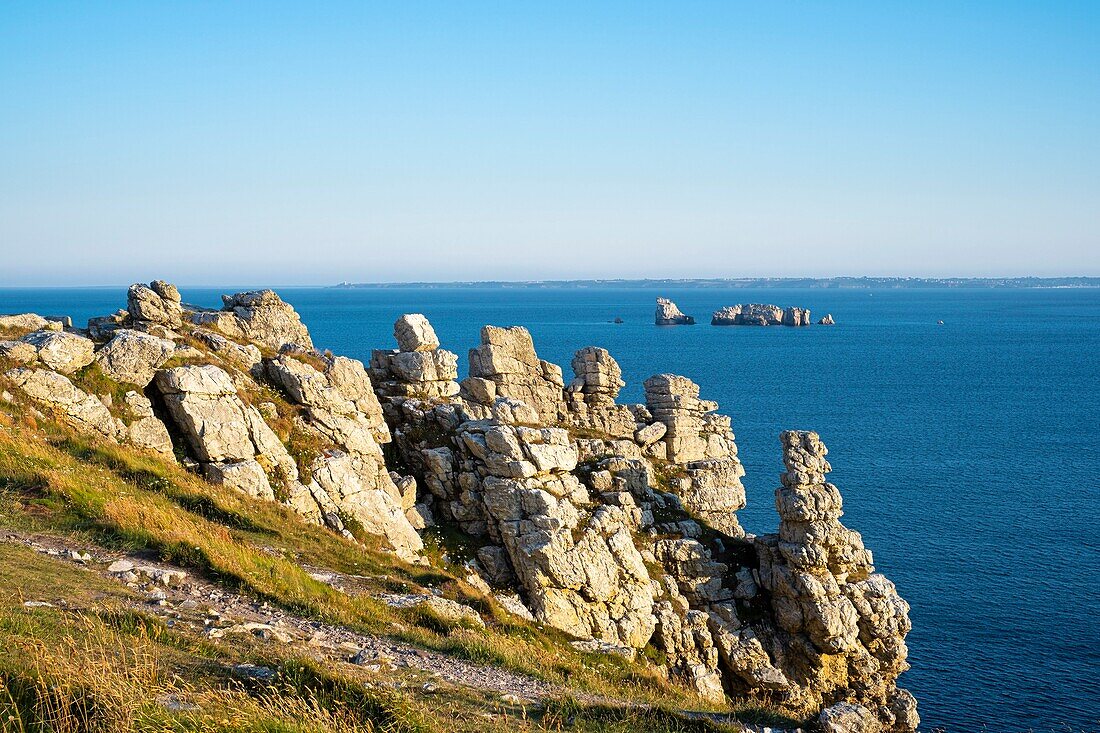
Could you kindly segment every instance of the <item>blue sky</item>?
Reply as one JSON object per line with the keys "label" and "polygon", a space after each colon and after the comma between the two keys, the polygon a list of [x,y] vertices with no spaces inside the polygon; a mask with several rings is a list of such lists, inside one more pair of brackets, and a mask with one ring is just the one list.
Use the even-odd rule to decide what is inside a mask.
{"label": "blue sky", "polygon": [[7,2],[0,9],[0,284],[118,284],[161,277],[189,284],[602,277],[900,275],[1100,275],[1100,3],[397,3]]}

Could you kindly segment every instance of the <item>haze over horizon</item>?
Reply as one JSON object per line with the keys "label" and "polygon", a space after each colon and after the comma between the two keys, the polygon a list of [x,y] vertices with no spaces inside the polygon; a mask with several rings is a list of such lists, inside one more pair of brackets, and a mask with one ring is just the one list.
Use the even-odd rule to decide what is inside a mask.
{"label": "haze over horizon", "polygon": [[623,3],[509,7],[484,4],[154,4],[124,3],[6,4],[0,11],[0,285],[117,285],[159,277],[190,285],[554,279],[887,276],[1100,276],[1100,4],[863,4],[789,6],[718,3],[639,7]]}

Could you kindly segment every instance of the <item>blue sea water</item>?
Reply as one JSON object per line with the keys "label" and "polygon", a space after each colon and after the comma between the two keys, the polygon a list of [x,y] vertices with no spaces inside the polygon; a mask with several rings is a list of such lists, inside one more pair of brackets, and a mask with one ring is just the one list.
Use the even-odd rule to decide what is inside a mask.
{"label": "blue sea water", "polygon": [[[845,496],[845,523],[861,532],[880,570],[892,578],[911,605],[910,669],[900,681],[918,697],[924,730],[969,731],[1100,731],[1100,290],[752,290],[690,289],[661,291],[702,322],[694,327],[654,327],[652,289],[364,289],[284,288],[279,292],[300,311],[318,347],[368,360],[371,349],[393,347],[392,322],[403,312],[423,312],[432,321],[445,347],[465,358],[483,324],[524,325],[531,330],[540,356],[567,367],[573,351],[587,345],[606,346],[620,363],[627,382],[621,400],[641,401],[641,381],[657,372],[688,375],[733,418],[750,505],[738,514],[749,532],[775,531],[773,493],[781,466],[778,432],[793,428],[817,430],[830,448],[831,478]],[[0,289],[0,311],[69,314],[78,322],[125,306],[125,288],[90,289]],[[831,328],[718,328],[707,325],[710,311],[742,301],[811,307],[815,318],[831,311],[839,324]],[[182,289],[186,301],[214,307],[227,289]]]}

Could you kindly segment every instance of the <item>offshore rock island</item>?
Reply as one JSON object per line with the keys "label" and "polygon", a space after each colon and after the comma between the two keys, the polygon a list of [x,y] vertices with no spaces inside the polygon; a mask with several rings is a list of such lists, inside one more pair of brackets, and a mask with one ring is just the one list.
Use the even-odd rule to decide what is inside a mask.
{"label": "offshore rock island", "polygon": [[737,325],[749,325],[768,326],[773,325],[796,326],[810,326],[810,310],[796,307],[782,308],[778,306],[769,304],[743,304],[725,307],[713,313],[711,323],[718,326]]}
{"label": "offshore rock island", "polygon": [[[83,330],[30,314],[0,317],[0,381],[4,401],[44,418],[50,414],[84,434],[176,463],[216,485],[291,509],[303,523],[322,526],[355,542],[376,542],[403,562],[427,567],[425,531],[445,530],[470,550],[463,568],[469,586],[516,617],[564,632],[575,648],[645,661],[707,700],[776,702],[833,731],[915,731],[919,723],[914,697],[896,683],[907,667],[908,606],[889,579],[876,572],[859,533],[842,525],[842,495],[828,479],[827,449],[817,433],[795,429],[778,435],[783,467],[775,493],[778,530],[761,536],[745,533],[736,515],[747,503],[732,423],[689,377],[661,373],[644,380],[645,404],[618,403],[623,371],[608,350],[592,345],[575,352],[568,378],[561,367],[540,358],[526,328],[485,325],[469,356],[469,375],[460,380],[455,352],[447,351],[424,315],[403,314],[394,323],[394,348],[374,349],[369,364],[317,350],[296,311],[270,289],[223,296],[224,308],[211,310],[185,304],[175,286],[159,281],[131,286],[125,310],[91,320]],[[480,607],[427,594],[386,595],[389,605],[424,604],[477,630],[493,619]],[[719,310],[735,323],[809,325],[808,310],[751,305]],[[657,322],[694,323],[670,301],[658,299]]]}

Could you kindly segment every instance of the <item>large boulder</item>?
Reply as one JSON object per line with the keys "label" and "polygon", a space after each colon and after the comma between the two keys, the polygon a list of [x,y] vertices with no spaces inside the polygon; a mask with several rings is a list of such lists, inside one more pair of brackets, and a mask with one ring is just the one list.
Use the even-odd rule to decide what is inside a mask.
{"label": "large boulder", "polygon": [[175,343],[137,330],[124,329],[117,331],[110,341],[96,354],[95,360],[104,374],[115,381],[133,384],[143,387],[151,382],[156,371],[163,363],[169,359],[175,349]]}
{"label": "large boulder", "polygon": [[89,339],[70,332],[37,331],[25,336],[21,341],[35,347],[38,359],[50,369],[65,374],[70,374],[90,364],[94,357],[94,343]]}
{"label": "large boulder", "polygon": [[434,351],[441,345],[433,328],[425,316],[421,314],[415,313],[402,315],[396,322],[394,328],[394,335],[400,351],[408,352]]}
{"label": "large boulder", "polygon": [[174,292],[175,297],[164,297],[161,292],[172,296],[173,292],[162,286],[167,284],[157,282],[160,292],[156,289],[140,283],[131,285],[128,291],[127,310],[136,327],[160,326],[169,329],[178,329],[182,325],[183,309],[179,301],[178,291]]}
{"label": "large boulder", "polygon": [[128,436],[129,442],[139,448],[161,454],[161,456],[174,458],[173,446],[169,432],[164,424],[155,414],[150,399],[135,391],[126,392],[124,399],[125,403],[135,418],[128,426]]}
{"label": "large boulder", "polygon": [[401,500],[401,496],[384,466],[369,457],[333,450],[315,460],[311,472],[314,483],[329,496],[343,516],[355,521],[366,533],[384,538],[399,557],[410,562],[416,560],[423,547],[423,542],[406,516]]}
{"label": "large boulder", "polygon": [[158,371],[153,382],[172,421],[186,442],[190,453],[201,464],[206,477],[215,482],[225,484],[254,496],[270,499],[275,495],[270,483],[274,479],[290,492],[294,492],[298,478],[296,463],[276,434],[267,424],[258,410],[242,401],[230,375],[216,365],[177,367]]}
{"label": "large boulder", "polygon": [[51,322],[44,317],[34,313],[24,313],[22,314],[0,315],[0,331],[9,331],[26,332],[47,329]]}
{"label": "large boulder", "polygon": [[32,364],[37,361],[38,356],[37,351],[34,345],[21,341],[15,341],[5,340],[0,342],[0,358],[5,359],[20,364]]}
{"label": "large boulder", "polygon": [[239,329],[247,338],[271,349],[278,350],[287,345],[292,345],[307,349],[313,349],[313,343],[306,327],[293,307],[286,303],[272,290],[257,290],[222,296],[224,306],[223,310],[233,313],[236,317]]}

